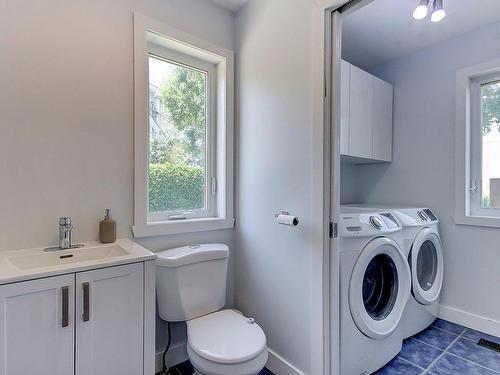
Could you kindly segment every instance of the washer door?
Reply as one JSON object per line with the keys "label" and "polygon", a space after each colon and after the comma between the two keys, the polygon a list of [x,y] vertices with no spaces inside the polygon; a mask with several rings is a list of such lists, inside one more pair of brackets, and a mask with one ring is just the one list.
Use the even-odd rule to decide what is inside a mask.
{"label": "washer door", "polygon": [[374,339],[382,339],[390,335],[397,328],[410,294],[411,277],[408,263],[396,242],[386,237],[381,237],[373,240],[366,245],[356,262],[350,281],[349,292],[349,305],[352,317],[359,330],[365,335]]}
{"label": "washer door", "polygon": [[433,303],[439,298],[443,280],[443,255],[441,242],[437,233],[430,228],[423,228],[417,235],[413,243],[409,257],[412,276],[412,292],[416,300],[420,303],[426,305]]}

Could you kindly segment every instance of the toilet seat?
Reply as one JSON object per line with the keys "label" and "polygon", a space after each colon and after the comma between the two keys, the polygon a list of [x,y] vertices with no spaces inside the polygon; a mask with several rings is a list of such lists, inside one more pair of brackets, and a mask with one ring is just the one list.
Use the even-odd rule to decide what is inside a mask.
{"label": "toilet seat", "polygon": [[188,321],[187,323],[188,339],[188,348],[202,358],[213,363],[228,365],[236,365],[251,361],[253,359],[260,356],[265,350],[267,359],[266,337],[262,329],[253,320],[242,315],[232,310],[223,310]]}

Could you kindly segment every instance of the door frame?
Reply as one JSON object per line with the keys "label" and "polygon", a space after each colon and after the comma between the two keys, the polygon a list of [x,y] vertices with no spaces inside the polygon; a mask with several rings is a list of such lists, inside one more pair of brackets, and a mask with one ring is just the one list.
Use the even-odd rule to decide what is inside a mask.
{"label": "door frame", "polygon": [[341,22],[340,12],[342,7],[349,3],[348,9],[353,11],[375,0],[313,0],[313,51],[312,55],[314,71],[314,133],[313,137],[314,151],[313,159],[315,166],[313,180],[313,218],[320,218],[316,226],[320,229],[318,234],[313,236],[314,249],[320,249],[320,253],[312,258],[311,300],[311,374],[336,375],[340,374],[338,341],[339,343],[340,292],[338,287],[340,282],[339,261],[336,243],[336,238],[330,239],[330,223],[338,223],[340,203],[340,112],[340,88]]}

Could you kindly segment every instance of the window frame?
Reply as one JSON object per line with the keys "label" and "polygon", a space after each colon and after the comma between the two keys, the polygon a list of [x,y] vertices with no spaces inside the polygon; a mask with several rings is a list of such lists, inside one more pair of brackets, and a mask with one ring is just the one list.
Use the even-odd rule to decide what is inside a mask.
{"label": "window frame", "polygon": [[[206,107],[205,111],[206,115],[205,136],[206,147],[205,156],[205,176],[206,186],[204,199],[207,206],[203,209],[189,209],[153,212],[148,212],[148,222],[157,222],[172,221],[172,216],[179,217],[183,217],[187,219],[215,217],[217,200],[215,192],[212,186],[217,179],[216,174],[216,167],[215,163],[216,149],[215,135],[217,94],[216,93],[216,68],[215,64],[169,49],[163,47],[153,43],[148,43],[148,58],[152,57],[175,65],[202,72],[206,74]],[[148,187],[148,203],[149,201],[149,185]],[[148,90],[148,97],[151,91]]]}
{"label": "window frame", "polygon": [[456,92],[456,124],[455,147],[455,212],[454,219],[456,224],[491,227],[500,228],[500,210],[494,209],[482,208],[482,130],[481,85],[500,80],[500,59],[457,71]]}
{"label": "window frame", "polygon": [[500,70],[492,74],[485,74],[470,80],[471,119],[470,122],[470,147],[471,151],[470,156],[470,209],[470,215],[482,217],[500,218],[500,209],[482,208],[483,190],[483,173],[482,166],[483,152],[482,117],[482,100],[481,89],[482,85],[500,81]]}
{"label": "window frame", "polygon": [[[168,25],[134,12],[134,224],[132,228],[134,237],[142,237],[223,229],[234,227],[233,208],[233,133],[234,111],[234,52],[214,45]],[[208,210],[199,211],[194,214],[182,212],[186,210],[153,213],[149,212],[149,102],[149,61],[150,55],[172,63],[207,72],[207,127],[206,134],[207,150],[206,159],[208,177],[206,190]],[[174,214],[183,215],[172,218],[168,217]]]}

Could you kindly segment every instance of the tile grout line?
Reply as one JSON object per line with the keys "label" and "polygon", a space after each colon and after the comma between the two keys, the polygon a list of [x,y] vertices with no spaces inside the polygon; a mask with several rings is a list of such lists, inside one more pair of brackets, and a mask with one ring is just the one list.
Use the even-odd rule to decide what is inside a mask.
{"label": "tile grout line", "polygon": [[458,333],[439,327],[432,325],[432,327],[440,331],[457,336],[443,349],[438,347],[416,338],[414,336],[407,339],[414,340],[419,343],[434,349],[439,350],[440,354],[425,368],[419,365],[414,363],[410,360],[403,357],[399,355],[396,357],[404,362],[409,364],[423,371],[420,375],[428,374],[429,375],[434,374],[431,370],[434,365],[447,354],[463,361],[500,375],[500,371],[495,370],[485,366],[472,360],[462,357],[449,351],[451,347],[455,344],[461,339],[471,342],[477,343],[477,340],[465,336],[465,334],[468,330],[472,330],[468,327],[462,326],[462,332]]}
{"label": "tile grout line", "polygon": [[[459,334],[458,334],[449,330],[436,326],[432,325],[432,327],[451,334],[457,335],[461,335],[465,333],[465,331],[469,330],[473,330],[470,328],[465,326],[461,326],[465,329]],[[476,342],[476,340],[465,336],[462,336],[462,338],[471,341]],[[480,333],[483,333],[481,332],[477,331]],[[419,339],[418,341],[420,341]],[[430,346],[432,346],[431,344]],[[441,350],[443,350],[442,348]]]}
{"label": "tile grout line", "polygon": [[[423,341],[412,337],[411,339],[412,339],[418,342],[426,345],[432,348],[437,349],[442,352],[444,352],[447,348],[447,347],[444,349],[425,342]],[[455,334],[453,334],[458,337],[460,336]],[[456,338],[453,339],[456,340]]]}
{"label": "tile grout line", "polygon": [[[481,364],[455,354],[449,351],[451,347],[458,339],[462,339],[477,343],[476,340],[466,337],[465,338],[465,333],[469,328],[464,326],[464,330],[457,336],[459,336],[455,342],[452,342],[445,350],[439,349],[445,352],[442,354],[448,354],[455,357],[483,368],[493,372],[497,374],[500,374],[500,372],[485,366]],[[450,333],[454,333],[453,332],[443,329],[439,328],[441,327],[435,327],[437,328]],[[434,346],[427,344],[428,345],[432,347]],[[423,342],[421,342],[425,344],[427,343]]]}
{"label": "tile grout line", "polygon": [[440,348],[415,338],[416,337],[411,337],[410,340],[414,340],[422,344],[430,347],[440,351],[441,353],[430,365],[426,368],[424,368],[404,358],[405,357],[398,356],[400,359],[420,369],[425,370],[422,374],[428,374],[432,366],[440,359],[446,354],[448,354],[452,356],[460,359],[464,361],[478,366],[485,369],[493,372],[500,375],[500,372],[473,361],[450,352],[449,353],[449,349],[460,339],[464,339],[468,341],[476,342],[477,341],[472,339],[464,336],[464,335],[468,328],[464,326],[464,328],[460,334],[455,333],[442,328],[433,326],[433,327],[445,332],[458,336],[444,349]]}
{"label": "tile grout line", "polygon": [[404,358],[398,355],[397,358],[398,358],[412,365],[413,366],[414,366],[420,369],[421,370],[426,370],[426,369],[412,362],[411,361]]}
{"label": "tile grout line", "polygon": [[446,351],[446,354],[450,354],[449,355],[460,359],[466,362],[468,362],[475,365],[490,371],[496,374],[500,374],[500,372],[497,371],[483,365],[473,361],[466,358],[464,358],[448,351]]}
{"label": "tile grout line", "polygon": [[466,330],[467,329],[464,329],[461,334],[456,337],[446,348],[446,349],[442,351],[442,352],[427,368],[421,375],[428,374],[430,369],[446,354],[448,349],[455,343],[456,343]]}
{"label": "tile grout line", "polygon": [[432,328],[435,328],[442,331],[456,335],[460,335],[468,328],[464,326],[461,326],[464,328],[462,332],[458,334],[459,333],[453,332],[444,328],[439,327],[434,325],[431,325]]}

